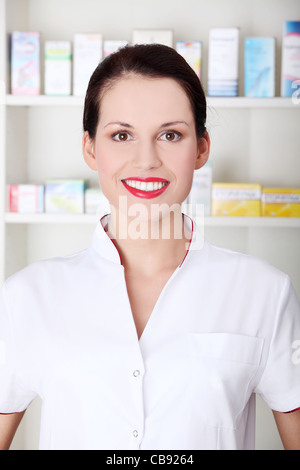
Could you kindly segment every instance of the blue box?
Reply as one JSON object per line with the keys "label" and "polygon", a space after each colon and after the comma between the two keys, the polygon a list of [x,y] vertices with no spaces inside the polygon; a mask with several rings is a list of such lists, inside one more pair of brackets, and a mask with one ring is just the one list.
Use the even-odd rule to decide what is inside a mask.
{"label": "blue box", "polygon": [[40,95],[40,34],[37,32],[27,32],[13,31],[11,38],[11,91],[13,95]]}
{"label": "blue box", "polygon": [[246,38],[244,45],[244,92],[246,97],[275,97],[275,38],[268,37],[262,38],[254,37],[252,38]]}

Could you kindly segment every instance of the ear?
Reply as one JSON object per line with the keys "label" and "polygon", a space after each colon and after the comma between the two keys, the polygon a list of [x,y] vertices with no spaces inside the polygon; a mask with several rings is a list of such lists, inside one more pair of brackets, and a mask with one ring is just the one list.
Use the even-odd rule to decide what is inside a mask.
{"label": "ear", "polygon": [[83,136],[82,143],[82,150],[85,162],[86,162],[89,167],[93,170],[97,170],[97,163],[94,149],[95,145],[94,140],[90,138],[89,133],[86,131]]}
{"label": "ear", "polygon": [[209,157],[210,149],[210,140],[209,135],[206,131],[203,136],[198,142],[198,152],[197,157],[195,163],[195,170],[199,169],[203,166],[204,166],[207,161]]}

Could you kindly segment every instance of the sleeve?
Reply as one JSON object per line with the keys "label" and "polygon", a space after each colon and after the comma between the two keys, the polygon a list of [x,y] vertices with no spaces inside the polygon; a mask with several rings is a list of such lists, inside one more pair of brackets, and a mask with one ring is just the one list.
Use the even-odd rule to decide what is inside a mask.
{"label": "sleeve", "polygon": [[300,407],[300,304],[288,275],[285,284],[282,290],[278,307],[266,365],[263,374],[256,390],[271,409],[281,412],[289,412]]}
{"label": "sleeve", "polygon": [[18,361],[17,346],[14,337],[13,324],[6,300],[5,295],[5,284],[0,292],[0,414],[7,414],[20,412],[26,409],[35,396],[32,391],[26,390],[22,383],[20,371],[18,369]]}

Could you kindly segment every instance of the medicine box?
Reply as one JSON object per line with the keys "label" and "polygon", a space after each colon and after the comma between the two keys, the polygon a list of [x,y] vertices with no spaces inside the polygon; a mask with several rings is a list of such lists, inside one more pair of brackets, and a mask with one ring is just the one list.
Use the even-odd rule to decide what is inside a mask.
{"label": "medicine box", "polygon": [[201,76],[201,63],[202,49],[202,45],[201,41],[193,41],[189,42],[181,41],[177,41],[176,45],[176,49],[178,53],[184,57],[187,62],[195,72],[200,80]]}
{"label": "medicine box", "polygon": [[282,45],[282,59],[281,82],[281,96],[285,97],[289,97],[293,95],[299,85],[298,81],[300,80],[300,21],[286,21],[284,24],[283,40]]}
{"label": "medicine box", "polygon": [[205,216],[211,216],[211,203],[212,181],[212,165],[209,160],[203,167],[199,169],[194,171],[193,181],[190,193],[188,198],[188,202],[192,209],[192,213],[195,213],[197,210],[197,205],[201,204],[205,207],[203,212]]}
{"label": "medicine box", "polygon": [[103,53],[102,36],[99,34],[75,34],[74,39],[73,62],[73,94],[76,96],[84,96],[86,92],[90,78],[96,68],[102,59]]}
{"label": "medicine box", "polygon": [[275,38],[268,37],[262,38],[254,37],[252,38],[246,38],[244,44],[244,94],[248,97],[275,97]]}
{"label": "medicine box", "polygon": [[261,184],[229,183],[213,183],[212,190],[212,216],[243,216],[252,217],[261,215]]}
{"label": "medicine box", "polygon": [[71,42],[67,41],[46,41],[45,46],[45,95],[71,95]]}
{"label": "medicine box", "polygon": [[214,28],[210,30],[209,39],[208,75],[208,96],[225,96],[232,97],[238,95],[238,66],[239,44],[239,28]]}
{"label": "medicine box", "polygon": [[13,95],[40,95],[40,34],[37,32],[24,32],[16,31],[12,33],[11,40],[11,91]]}
{"label": "medicine box", "polygon": [[132,44],[151,44],[156,43],[165,45],[173,48],[173,30],[153,29],[136,29],[138,30],[133,30],[132,35]]}
{"label": "medicine box", "polygon": [[7,189],[8,189],[8,209],[10,212],[27,213],[42,213],[44,210],[44,185],[19,184],[17,185],[9,185]]}
{"label": "medicine box", "polygon": [[107,199],[104,195],[100,189],[92,188],[87,188],[85,192],[85,212],[89,214],[94,214],[103,215],[108,213],[111,212],[108,200]]}
{"label": "medicine box", "polygon": [[300,217],[300,188],[263,188],[262,195],[262,215],[268,217]]}
{"label": "medicine box", "polygon": [[105,40],[104,43],[104,58],[116,52],[120,49],[124,47],[128,44],[128,41],[124,40]]}
{"label": "medicine box", "polygon": [[84,213],[84,195],[85,191],[88,186],[88,181],[84,180],[47,180],[45,186],[45,212],[50,213]]}

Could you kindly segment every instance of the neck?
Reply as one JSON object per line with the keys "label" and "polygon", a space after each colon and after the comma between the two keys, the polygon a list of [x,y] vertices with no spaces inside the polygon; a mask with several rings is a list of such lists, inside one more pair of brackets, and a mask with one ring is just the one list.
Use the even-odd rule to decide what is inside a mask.
{"label": "neck", "polygon": [[143,274],[151,276],[163,269],[175,269],[182,261],[186,253],[191,238],[191,234],[185,227],[181,210],[166,212],[156,219],[146,220],[135,218],[131,218],[126,215],[112,209],[112,215],[109,222],[108,229],[108,234],[113,240],[121,256],[124,268],[128,270],[134,270]]}

